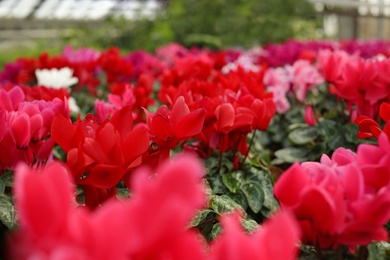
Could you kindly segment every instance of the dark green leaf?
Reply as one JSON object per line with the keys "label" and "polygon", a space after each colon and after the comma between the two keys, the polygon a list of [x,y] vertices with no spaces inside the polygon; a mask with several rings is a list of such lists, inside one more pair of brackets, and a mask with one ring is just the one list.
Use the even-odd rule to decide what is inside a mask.
{"label": "dark green leaf", "polygon": [[128,189],[126,188],[117,188],[117,198],[120,199],[125,199],[129,198],[129,194],[130,194]]}
{"label": "dark green leaf", "polygon": [[308,155],[308,160],[317,161],[322,155],[322,154],[326,153],[326,145],[322,143],[317,143],[310,149],[310,153]]}
{"label": "dark green leaf", "polygon": [[305,161],[307,159],[308,151],[303,148],[289,147],[288,147],[276,151],[275,154],[276,157],[284,162],[288,163],[301,162]]}
{"label": "dark green leaf", "polygon": [[223,177],[219,174],[215,174],[211,176],[207,176],[207,179],[214,194],[225,194],[229,191],[228,190],[224,184],[222,178]]}
{"label": "dark green leaf", "polygon": [[318,135],[318,132],[316,127],[309,127],[305,126],[307,127],[301,127],[294,130],[289,133],[288,137],[291,142],[297,145],[301,145],[306,144],[316,139]]}
{"label": "dark green leaf", "polygon": [[240,172],[233,172],[229,173],[226,173],[222,174],[222,180],[224,184],[229,190],[230,192],[235,193],[237,189],[238,188],[240,187],[242,179],[242,173]]}
{"label": "dark green leaf", "polygon": [[7,196],[8,195],[1,194],[0,197],[0,219],[2,223],[10,229],[16,227],[17,223],[16,222],[16,218],[14,206],[12,203],[11,197]]}
{"label": "dark green leaf", "polygon": [[242,207],[228,196],[226,195],[222,195],[220,196],[216,195],[212,195],[210,201],[210,207],[219,215],[225,212],[231,212],[238,209],[239,210],[243,211]]}
{"label": "dark green leaf", "polygon": [[269,217],[274,211],[278,209],[279,205],[276,199],[273,194],[273,183],[270,172],[267,170],[261,169],[255,168],[257,167],[252,167],[250,171],[247,173],[246,180],[248,182],[257,183],[257,185],[261,188],[264,195],[264,199],[263,204],[260,210],[261,214],[266,217]]}
{"label": "dark green leaf", "polygon": [[222,229],[219,223],[215,223],[213,227],[210,234],[210,239],[212,240],[218,237],[219,234],[221,233]]}
{"label": "dark green leaf", "polygon": [[245,210],[248,208],[248,202],[246,197],[242,191],[240,190],[242,189],[239,189],[235,192],[237,193],[232,193],[228,195],[231,198],[236,202]]}
{"label": "dark green leaf", "polygon": [[249,207],[251,208],[254,213],[258,213],[263,205],[264,199],[264,193],[261,186],[259,186],[259,183],[249,182],[242,185],[241,189],[247,198]]}
{"label": "dark green leaf", "polygon": [[210,174],[218,168],[219,162],[217,158],[213,157],[209,157],[205,162],[207,172],[209,173],[207,174]]}
{"label": "dark green leaf", "polygon": [[376,242],[378,243],[373,243],[368,246],[369,255],[368,260],[375,260],[390,259],[390,243],[386,242]]}
{"label": "dark green leaf", "polygon": [[287,130],[290,132],[296,129],[308,127],[307,124],[303,123],[294,123],[289,125]]}
{"label": "dark green leaf", "polygon": [[194,227],[200,224],[208,215],[209,214],[213,212],[213,211],[209,209],[204,209],[206,210],[201,210],[193,219],[190,224],[190,227]]}
{"label": "dark green leaf", "polygon": [[333,138],[336,135],[338,135],[339,127],[338,125],[335,121],[327,119],[323,119],[319,121],[317,125],[319,134],[323,136],[326,141]]}
{"label": "dark green leaf", "polygon": [[12,187],[13,185],[13,180],[14,176],[13,171],[10,170],[6,170],[0,177],[0,194],[4,193],[6,187]]}
{"label": "dark green leaf", "polygon": [[346,142],[343,135],[339,134],[337,136],[336,134],[333,138],[329,139],[327,143],[329,148],[332,150],[335,150],[340,147],[345,147],[345,144]]}
{"label": "dark green leaf", "polygon": [[257,222],[251,219],[245,219],[241,221],[242,226],[247,232],[251,233],[256,229],[259,227],[259,226]]}

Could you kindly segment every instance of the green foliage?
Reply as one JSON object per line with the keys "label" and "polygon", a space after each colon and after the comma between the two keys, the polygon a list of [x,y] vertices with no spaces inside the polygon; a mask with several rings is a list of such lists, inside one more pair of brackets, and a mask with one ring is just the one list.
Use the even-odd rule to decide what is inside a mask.
{"label": "green foliage", "polygon": [[320,25],[319,19],[315,17],[312,4],[305,0],[267,0],[257,1],[239,0],[235,1],[221,0],[210,1],[204,0],[171,0],[166,2],[164,7],[151,18],[139,16],[131,20],[118,17],[109,17],[102,23],[86,27],[73,28],[67,31],[65,40],[74,46],[89,46],[101,49],[114,45],[127,50],[144,49],[152,52],[155,48],[173,41],[188,46],[197,46],[218,49],[225,47],[246,47],[273,42],[281,42],[292,38],[301,39],[311,39],[315,37],[315,31]]}
{"label": "green foliage", "polygon": [[16,227],[16,216],[14,207],[11,196],[5,194],[1,194],[0,197],[0,219],[3,224],[8,228],[10,229]]}
{"label": "green foliage", "polygon": [[1,223],[7,227],[9,229],[16,227],[17,223],[17,220],[14,206],[11,191],[11,189],[13,185],[13,171],[9,170],[5,170],[7,171],[3,171],[2,175],[0,177],[0,219]]}
{"label": "green foliage", "polygon": [[373,142],[370,140],[365,140],[357,138],[358,128],[359,126],[349,121],[349,116],[344,107],[344,104],[337,102],[335,97],[328,93],[325,86],[319,86],[320,95],[312,95],[307,98],[306,103],[312,104],[316,112],[319,116],[316,126],[308,126],[304,121],[304,114],[305,104],[297,104],[296,99],[291,100],[292,105],[291,109],[284,114],[276,114],[266,132],[260,132],[255,139],[270,150],[271,158],[270,165],[279,165],[283,170],[295,162],[314,161],[318,161],[323,154],[331,155],[337,148],[342,147],[356,151],[358,144]]}
{"label": "green foliage", "polygon": [[386,259],[390,259],[390,243],[386,242],[376,242],[378,243],[373,243],[368,246],[369,255],[368,259],[371,260],[377,260]]}
{"label": "green foliage", "polygon": [[272,213],[278,209],[279,205],[273,194],[273,182],[270,171],[265,167],[256,167],[249,163],[244,164],[240,169],[234,169],[232,161],[228,159],[232,154],[226,153],[219,158],[213,157],[207,158],[205,162],[207,171],[206,182],[210,188],[207,192],[209,199],[208,207],[198,213],[196,217],[192,220],[191,226],[199,229],[208,240],[214,239],[219,233],[221,229],[219,223],[220,216],[232,212],[239,211],[245,217],[242,221],[242,225],[245,230],[249,232],[253,231],[262,221],[269,217]]}

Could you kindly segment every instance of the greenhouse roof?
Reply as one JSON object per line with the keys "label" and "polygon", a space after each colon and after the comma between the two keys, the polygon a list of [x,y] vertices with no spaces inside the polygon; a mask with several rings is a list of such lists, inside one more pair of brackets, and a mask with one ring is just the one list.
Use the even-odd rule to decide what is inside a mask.
{"label": "greenhouse roof", "polygon": [[37,20],[97,20],[109,15],[120,16],[131,19],[137,17],[137,15],[146,16],[152,15],[157,9],[161,7],[162,1],[154,0],[147,0],[143,1],[137,0],[0,0],[0,19],[22,19],[29,18]]}

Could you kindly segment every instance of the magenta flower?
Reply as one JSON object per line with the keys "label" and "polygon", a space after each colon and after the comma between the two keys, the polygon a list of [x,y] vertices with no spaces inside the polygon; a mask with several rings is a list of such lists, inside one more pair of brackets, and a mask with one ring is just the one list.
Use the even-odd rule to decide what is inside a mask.
{"label": "magenta flower", "polygon": [[[274,189],[275,195],[279,200],[283,208],[291,209],[298,220],[303,234],[303,242],[314,245],[318,244],[321,248],[336,247],[340,245],[346,245],[352,247],[359,245],[367,245],[373,241],[387,240],[388,235],[383,226],[390,218],[390,196],[389,173],[384,171],[385,165],[389,166],[389,156],[383,154],[385,150],[387,155],[390,147],[387,139],[382,141],[379,147],[363,145],[359,147],[357,155],[349,150],[342,148],[337,149],[331,158],[323,155],[320,163],[312,162],[306,162],[301,165],[296,163],[281,176],[275,185]],[[373,164],[380,161],[379,165]]]}

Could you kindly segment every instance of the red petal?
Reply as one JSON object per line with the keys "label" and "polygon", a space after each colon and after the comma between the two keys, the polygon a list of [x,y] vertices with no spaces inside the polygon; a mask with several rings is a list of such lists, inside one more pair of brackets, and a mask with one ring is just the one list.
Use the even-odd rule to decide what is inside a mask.
{"label": "red petal", "polygon": [[118,166],[108,165],[99,164],[92,168],[87,177],[81,181],[80,182],[81,185],[90,185],[99,188],[106,189],[114,187],[120,180],[124,174],[125,172],[122,167]]}
{"label": "red petal", "polygon": [[124,140],[122,144],[123,155],[125,160],[125,165],[128,165],[138,157],[147,151],[149,147],[149,139],[148,130],[146,126],[142,124],[138,124],[133,130],[133,131],[128,134]]}
{"label": "red petal", "polygon": [[37,173],[26,167],[19,167],[15,174],[15,192],[17,201],[16,205],[20,218],[21,223],[31,231],[37,240],[42,237],[55,237],[61,229],[66,225],[66,221],[71,208],[71,203],[72,191],[68,174],[64,167],[57,163],[51,163],[43,172]]}
{"label": "red petal", "polygon": [[217,131],[220,131],[224,129],[224,128],[231,127],[234,123],[235,112],[233,107],[230,103],[226,103],[219,106],[215,109],[215,113],[217,120]]}
{"label": "red petal", "polygon": [[180,96],[176,101],[172,108],[171,115],[171,121],[174,126],[176,126],[182,118],[186,115],[190,113],[190,111],[185,101],[183,96]]}
{"label": "red petal", "polygon": [[85,141],[83,145],[83,150],[86,155],[92,158],[95,162],[102,163],[109,163],[109,160],[107,154],[102,149],[100,145],[95,139],[89,138],[85,138]]}
{"label": "red petal", "polygon": [[381,118],[386,122],[390,120],[390,104],[385,102],[383,102],[380,107],[380,109],[379,113]]}
{"label": "red petal", "polygon": [[61,146],[63,150],[67,153],[70,149],[75,147],[72,141],[76,133],[75,127],[71,124],[70,120],[59,114],[56,114],[53,119],[51,127],[51,136],[56,143]]}
{"label": "red petal", "polygon": [[99,144],[99,145],[108,157],[110,157],[110,153],[114,147],[116,143],[115,132],[114,125],[109,122],[107,122],[99,127],[96,132],[96,140]]}
{"label": "red petal", "polygon": [[[276,214],[272,219],[267,221],[263,226],[255,235],[255,237],[260,237],[257,240],[258,246],[262,246],[261,247],[260,251],[262,255],[259,259],[296,259],[298,251],[298,244],[299,240],[300,232],[298,224],[292,215],[289,214],[288,211],[281,211]],[[283,250],[280,250],[280,244],[283,244]]]}
{"label": "red petal", "polygon": [[334,202],[330,196],[325,190],[317,186],[313,186],[306,189],[304,193],[302,194],[299,207],[296,211],[297,218],[310,218],[314,225],[314,229],[318,229],[323,232],[330,233],[334,230],[340,229],[336,225],[336,217],[335,219],[337,209]]}
{"label": "red petal", "polygon": [[168,118],[160,114],[156,114],[152,119],[150,126],[152,134],[157,138],[166,141],[169,139],[173,138],[175,135],[174,129]]}
{"label": "red petal", "polygon": [[126,106],[116,112],[115,113],[112,117],[110,121],[114,126],[117,131],[119,132],[122,139],[133,129],[133,117],[132,112],[129,106]]}
{"label": "red petal", "polygon": [[29,145],[31,136],[30,135],[30,124],[28,115],[24,113],[19,115],[15,114],[14,113],[14,118],[12,121],[10,128],[11,135],[15,143],[18,147],[24,148],[28,146]]}
{"label": "red petal", "polygon": [[206,114],[206,110],[204,109],[198,109],[184,116],[177,124],[175,128],[176,132],[176,137],[179,139],[186,137],[190,137],[195,135],[199,133],[202,129],[203,127]]}
{"label": "red petal", "polygon": [[382,131],[379,127],[375,126],[370,126],[369,128],[370,130],[376,138],[380,138],[379,137],[382,132]]}
{"label": "red petal", "polygon": [[295,163],[285,171],[275,184],[274,188],[274,192],[275,196],[279,199],[282,205],[289,206],[293,206],[299,203],[301,199],[300,198],[302,191],[305,187],[309,185],[309,176],[301,166],[299,163]]}

